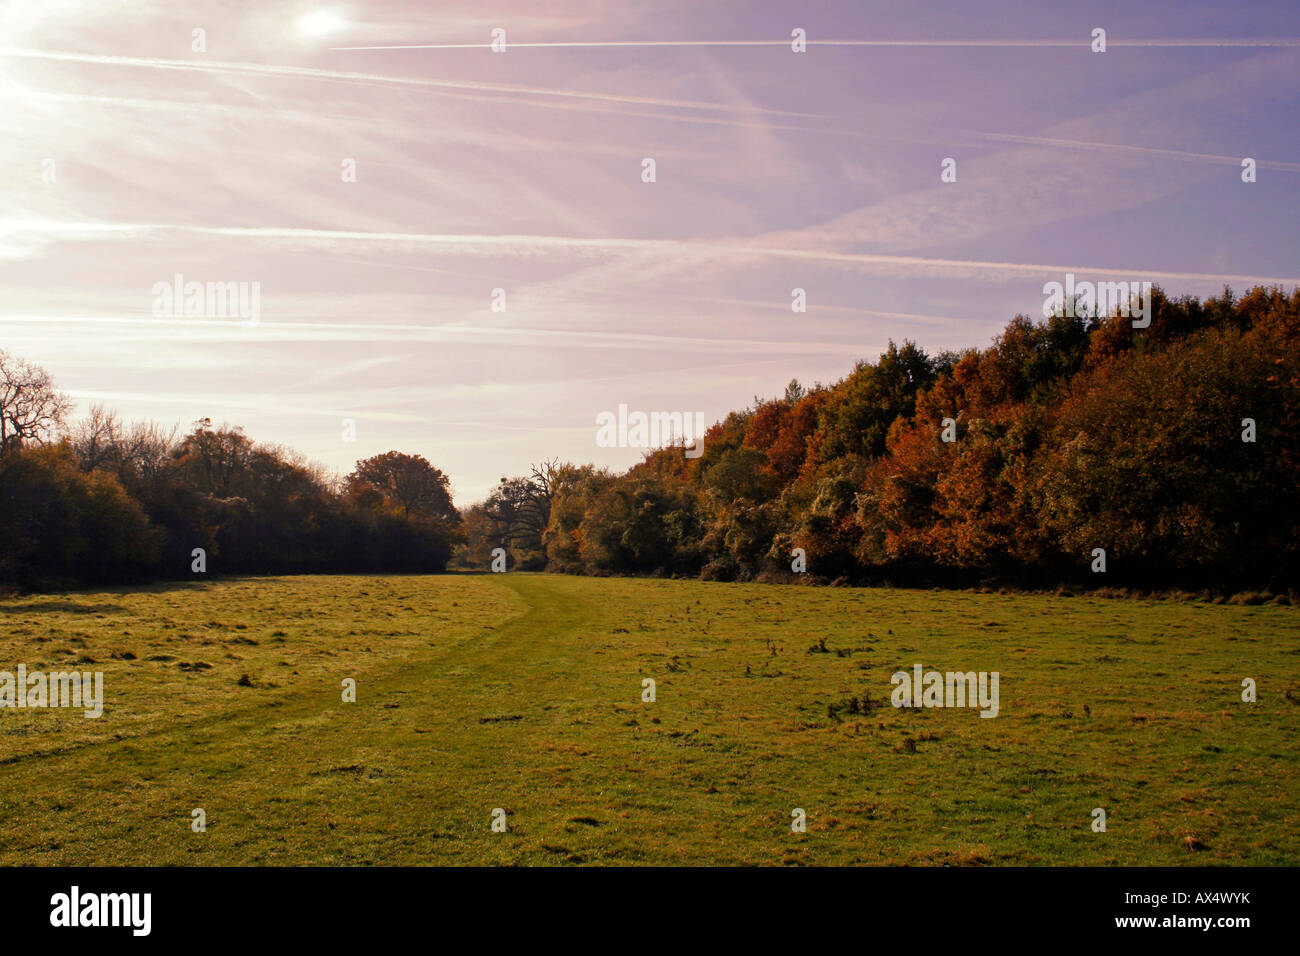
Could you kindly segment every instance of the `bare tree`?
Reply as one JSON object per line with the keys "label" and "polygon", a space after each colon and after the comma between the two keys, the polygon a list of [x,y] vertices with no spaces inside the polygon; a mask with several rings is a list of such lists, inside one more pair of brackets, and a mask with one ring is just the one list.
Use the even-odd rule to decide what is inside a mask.
{"label": "bare tree", "polygon": [[0,349],[0,452],[31,442],[40,443],[50,440],[72,406],[70,399],[54,388],[51,378],[45,370]]}
{"label": "bare tree", "polygon": [[560,467],[556,461],[547,460],[540,465],[532,465],[529,477],[503,478],[482,506],[485,514],[494,522],[496,533],[504,543],[524,542],[528,546],[540,547],[542,536],[549,523],[552,500],[556,491]]}
{"label": "bare tree", "polygon": [[123,478],[129,475],[142,482],[151,484],[157,481],[162,472],[171,462],[178,447],[176,436],[178,428],[174,423],[168,430],[156,422],[134,422],[121,436],[119,457]]}
{"label": "bare tree", "polygon": [[101,404],[92,404],[87,416],[75,424],[70,433],[71,443],[81,469],[88,472],[101,468],[114,468],[120,466],[122,429],[116,413],[105,409]]}
{"label": "bare tree", "polygon": [[156,487],[165,469],[171,464],[178,445],[176,440],[177,426],[173,425],[168,429],[154,422],[139,421],[128,424],[123,424],[116,414],[97,404],[91,406],[89,414],[69,429],[69,439],[80,468],[87,472],[101,470],[114,474],[134,494],[141,489]]}

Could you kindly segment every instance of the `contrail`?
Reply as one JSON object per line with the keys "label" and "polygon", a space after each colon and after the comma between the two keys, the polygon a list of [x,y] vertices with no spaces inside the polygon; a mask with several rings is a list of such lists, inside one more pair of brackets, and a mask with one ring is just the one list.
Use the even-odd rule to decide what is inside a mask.
{"label": "contrail", "polygon": [[1236,281],[1262,285],[1300,285],[1300,278],[1269,277],[1227,274],[1175,272],[1129,267],[1120,268],[1073,265],[1057,265],[976,260],[963,260],[865,253],[859,254],[741,246],[754,252],[779,257],[808,259],[849,264],[887,265],[956,271],[993,271],[1005,274],[1038,274],[1060,276],[1070,272],[1085,277],[1093,276],[1102,277],[1130,276],[1143,280],[1169,279],[1174,280],[1221,283]]}
{"label": "contrail", "polygon": [[[1239,165],[1243,157],[1175,150],[1126,144],[1104,143],[1067,139],[961,130],[954,130],[955,134],[983,140],[1041,146],[1146,155],[1170,159]],[[1257,167],[1281,171],[1295,172],[1300,171],[1300,163],[1293,162],[1258,160]]]}
{"label": "contrail", "polygon": [[448,254],[525,256],[553,252],[582,252],[613,255],[632,252],[661,252],[684,254],[696,261],[710,253],[742,259],[773,257],[852,265],[889,265],[928,270],[998,272],[1007,275],[1063,275],[1068,272],[1105,277],[1125,275],[1145,280],[1165,279],[1216,283],[1245,282],[1262,285],[1300,285],[1300,278],[1220,273],[1196,273],[1146,269],[1127,266],[1122,268],[953,259],[871,253],[842,253],[822,250],[764,246],[748,240],[689,240],[654,238],[592,238],[523,234],[442,234],[332,230],[289,227],[224,227],[152,223],[122,224],[0,219],[0,234],[30,232],[75,240],[117,235],[129,238],[165,232],[238,238],[319,242],[416,244],[441,247]]}
{"label": "contrail", "polygon": [[842,342],[736,339],[647,333],[538,327],[474,326],[452,323],[429,325],[402,323],[365,323],[314,321],[300,322],[262,321],[254,328],[243,327],[239,320],[221,320],[202,318],[165,319],[115,315],[43,315],[0,314],[0,323],[60,326],[66,324],[124,326],[177,334],[171,338],[194,340],[212,338],[214,333],[225,333],[237,340],[324,342],[422,341],[429,342],[490,340],[517,340],[556,341],[576,347],[596,349],[616,347],[665,350],[686,347],[761,354],[815,354],[838,355],[861,348],[857,341]]}
{"label": "contrail", "polygon": [[[1010,47],[1051,48],[1089,47],[1091,37],[1076,39],[904,40],[804,40],[805,46],[862,47],[951,47],[966,48],[979,47],[1002,48]],[[505,48],[612,48],[647,47],[790,47],[791,39],[777,40],[645,40],[505,42]],[[1300,38],[1224,38],[1190,39],[1175,38],[1141,40],[1107,39],[1107,47],[1300,47]],[[487,49],[493,44],[489,41],[474,43],[401,44],[331,47],[331,51],[434,50]]]}
{"label": "contrail", "polygon": [[818,114],[758,108],[745,108],[727,104],[688,100],[675,100],[617,94],[516,86],[465,81],[441,80],[268,64],[256,64],[220,61],[195,61],[73,53],[16,48],[0,48],[0,56],[115,66],[239,75],[310,78],[336,81],[401,85],[417,88],[444,89],[515,95],[556,97],[647,106],[803,117],[814,117]]}
{"label": "contrail", "polygon": [[[757,108],[743,108],[724,104],[506,86],[465,82],[432,80],[282,66],[220,62],[205,63],[0,48],[0,56],[7,56],[191,71],[279,76],[303,76],[354,82],[376,82],[495,94],[563,97],[617,103],[825,119],[819,114]],[[1064,148],[1152,155],[1175,160],[1239,164],[1240,157],[1136,146],[963,130],[953,130],[954,134],[987,141]],[[664,114],[618,111],[620,115],[713,125],[928,144],[937,144],[943,140],[886,134],[851,129],[759,123],[706,117],[675,117]],[[153,105],[150,100],[70,94],[38,93],[46,97],[139,106]],[[828,45],[925,45],[918,41],[816,41]],[[455,44],[427,46],[334,48],[339,49],[403,49],[477,48],[483,44]],[[1258,168],[1300,173],[1300,163],[1258,160]],[[785,45],[783,41],[717,41],[728,45]],[[672,41],[613,41],[623,45],[672,45]],[[539,44],[516,44],[520,46],[558,46],[591,44]],[[1299,41],[1278,41],[1278,45],[1300,45]],[[710,41],[686,41],[694,45],[712,45]],[[213,104],[200,104],[209,108],[220,108]]]}

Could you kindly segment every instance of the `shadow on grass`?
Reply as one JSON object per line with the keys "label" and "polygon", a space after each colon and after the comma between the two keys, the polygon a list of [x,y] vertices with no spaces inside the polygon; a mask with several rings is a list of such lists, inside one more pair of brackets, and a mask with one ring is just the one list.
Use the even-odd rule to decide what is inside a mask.
{"label": "shadow on grass", "polygon": [[[77,603],[77,597],[104,596],[122,597],[135,594],[160,594],[178,591],[206,591],[214,584],[233,579],[227,578],[201,582],[183,581],[164,581],[138,585],[119,585],[108,587],[98,587],[58,592],[60,596],[31,594],[16,596],[0,595],[0,614],[39,613],[101,614],[106,613],[121,613],[128,610],[121,605],[112,603]],[[27,600],[18,603],[24,596]]]}
{"label": "shadow on grass", "polygon": [[[203,581],[185,580],[157,581],[135,585],[93,586],[74,590],[15,593],[0,586],[0,614],[56,612],[82,614],[122,612],[128,610],[120,605],[106,603],[82,604],[74,603],[77,597],[104,596],[122,597],[138,594],[162,594],[180,591],[206,591],[215,585],[271,579],[352,577],[361,578],[388,578],[462,576],[469,577],[490,576],[491,572],[451,570],[447,571],[371,572],[334,572],[283,574],[234,574],[226,576],[210,576]],[[23,603],[7,603],[23,599],[28,599]],[[518,574],[534,574],[538,572],[514,572]]]}
{"label": "shadow on grass", "polygon": [[6,604],[0,605],[0,613],[10,614],[25,613],[58,612],[78,614],[107,613],[120,613],[126,609],[116,604],[78,604],[54,601],[45,601],[21,604]]}

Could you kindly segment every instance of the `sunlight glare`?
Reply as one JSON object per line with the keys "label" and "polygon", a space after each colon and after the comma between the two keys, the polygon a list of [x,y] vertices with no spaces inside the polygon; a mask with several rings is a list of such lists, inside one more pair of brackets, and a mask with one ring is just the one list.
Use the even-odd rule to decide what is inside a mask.
{"label": "sunlight glare", "polygon": [[342,30],[345,24],[342,18],[332,11],[324,10],[319,10],[302,16],[298,21],[298,30],[302,36],[310,38],[322,37]]}

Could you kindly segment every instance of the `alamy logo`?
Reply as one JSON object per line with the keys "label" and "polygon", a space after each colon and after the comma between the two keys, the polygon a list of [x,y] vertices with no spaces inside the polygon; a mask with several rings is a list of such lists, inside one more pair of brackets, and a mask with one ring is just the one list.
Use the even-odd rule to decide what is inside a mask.
{"label": "alamy logo", "polygon": [[245,327],[255,327],[260,320],[260,281],[201,282],[195,281],[186,282],[182,274],[176,273],[171,282],[161,281],[154,284],[151,291],[154,296],[152,311],[156,318],[178,318],[241,319]]}
{"label": "alamy logo", "polygon": [[1074,273],[1066,273],[1065,283],[1050,281],[1044,284],[1042,291],[1046,297],[1043,308],[1045,318],[1050,318],[1055,315],[1076,316],[1102,316],[1119,315],[1134,318],[1133,328],[1148,328],[1151,320],[1151,297],[1152,283],[1148,281],[1090,282],[1076,282]]}
{"label": "alamy logo", "polygon": [[606,411],[598,413],[596,417],[597,432],[596,445],[602,448],[624,447],[647,448],[660,448],[680,442],[686,458],[697,459],[703,454],[704,416],[702,412],[628,412],[627,404],[619,404],[617,413]]}
{"label": "alamy logo", "polygon": [[40,671],[27,672],[25,664],[19,664],[16,673],[0,670],[0,707],[19,708],[69,707],[84,709],[85,718],[99,718],[103,712],[103,672],[52,672],[47,675]]}
{"label": "alamy logo", "polygon": [[81,893],[78,886],[73,885],[69,893],[56,893],[51,898],[50,924],[55,927],[130,927],[136,937],[148,936],[151,931],[151,893]]}
{"label": "alamy logo", "polygon": [[924,671],[919,663],[914,665],[912,673],[901,671],[892,674],[891,683],[895,688],[890,697],[893,707],[980,707],[980,718],[995,718],[999,712],[999,672],[952,672]]}

